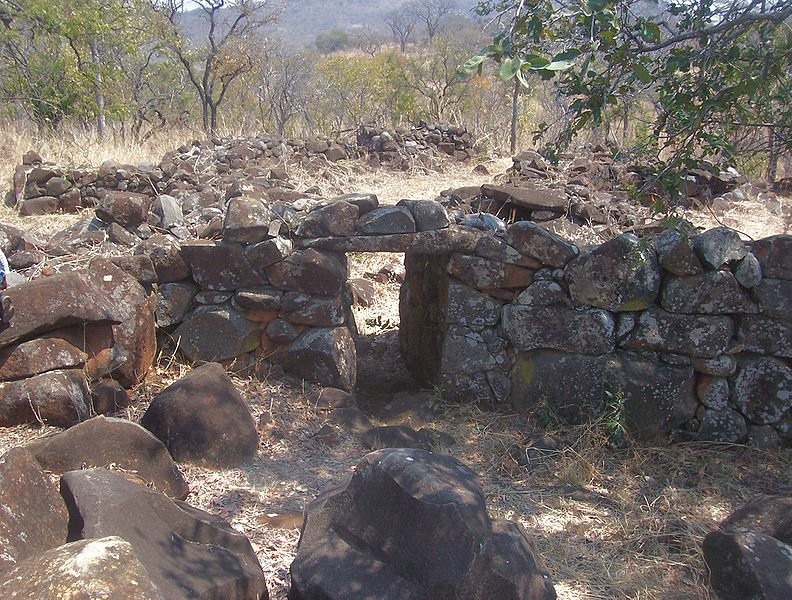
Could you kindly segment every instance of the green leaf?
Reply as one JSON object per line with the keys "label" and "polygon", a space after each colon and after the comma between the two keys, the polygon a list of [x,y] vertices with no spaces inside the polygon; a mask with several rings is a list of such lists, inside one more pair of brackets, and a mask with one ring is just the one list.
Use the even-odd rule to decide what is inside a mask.
{"label": "green leaf", "polygon": [[480,54],[474,56],[469,59],[460,67],[459,71],[469,77],[479,70],[487,56]]}
{"label": "green leaf", "polygon": [[520,70],[522,65],[522,62],[519,57],[513,57],[504,59],[499,72],[500,78],[505,81],[512,79]]}
{"label": "green leaf", "polygon": [[646,84],[650,83],[653,79],[652,75],[648,69],[644,65],[639,63],[636,63],[632,65],[633,72],[641,83]]}

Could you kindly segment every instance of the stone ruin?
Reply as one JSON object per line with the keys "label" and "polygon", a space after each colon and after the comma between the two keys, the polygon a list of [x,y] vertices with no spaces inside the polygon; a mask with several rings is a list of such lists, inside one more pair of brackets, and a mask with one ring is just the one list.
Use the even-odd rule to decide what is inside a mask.
{"label": "stone ruin", "polygon": [[[96,213],[45,241],[0,223],[0,244],[14,268],[31,277],[7,289],[13,312],[0,329],[0,424],[40,421],[69,429],[0,456],[0,500],[10,509],[0,521],[0,595],[11,598],[63,596],[84,590],[87,582],[113,597],[267,599],[262,569],[249,541],[220,518],[185,504],[188,485],[173,460],[220,469],[246,463],[259,448],[255,422],[224,367],[255,373],[273,362],[310,381],[349,390],[356,384],[356,335],[347,252],[405,252],[406,279],[401,290],[401,345],[405,362],[418,382],[436,385],[449,400],[534,411],[576,424],[613,410],[632,439],[649,443],[693,439],[789,446],[792,439],[792,235],[747,242],[725,227],[697,234],[679,227],[643,237],[621,232],[604,243],[583,247],[570,243],[560,234],[582,214],[571,207],[581,198],[558,186],[509,180],[444,194],[441,200],[406,200],[386,208],[370,193],[323,198],[293,189],[284,167],[266,162],[283,149],[236,141],[226,144],[187,146],[155,167],[132,170],[108,164],[75,186]],[[555,599],[551,578],[518,523],[489,519],[475,474],[451,457],[423,450],[387,448],[365,456],[347,486],[323,494],[307,509],[288,596],[294,600],[359,597]],[[788,571],[788,499],[771,499],[766,520],[754,504],[729,518],[703,542],[716,590],[764,590],[786,598],[790,589],[772,573]],[[201,365],[157,395],[139,423],[91,415],[114,412],[129,401],[124,390],[142,382],[155,359],[158,337],[176,340],[183,356]],[[38,163],[17,171],[16,190],[46,190],[62,209],[70,207],[59,170]],[[379,427],[369,448],[382,448],[406,432]],[[52,486],[51,474],[60,476],[61,495]],[[426,552],[438,538],[444,552]],[[90,565],[79,572],[64,567],[76,563]]]}
{"label": "stone ruin", "polygon": [[[115,403],[124,401],[113,382],[129,387],[140,381],[154,358],[154,329],[176,341],[183,356],[192,362],[218,361],[252,373],[273,362],[304,379],[350,391],[356,384],[356,332],[346,256],[348,252],[404,252],[407,273],[401,300],[401,346],[406,365],[418,382],[437,386],[449,400],[478,402],[488,407],[540,411],[574,424],[596,417],[610,404],[633,439],[649,442],[695,439],[753,443],[769,447],[789,444],[792,437],[792,335],[789,299],[792,295],[792,238],[783,235],[747,244],[727,228],[700,233],[675,228],[639,238],[625,232],[602,244],[579,248],[562,237],[574,220],[578,197],[537,177],[549,169],[534,152],[515,156],[515,170],[530,181],[506,181],[447,193],[439,200],[403,200],[396,206],[380,206],[375,195],[359,194],[325,198],[293,189],[285,165],[272,163],[284,146],[257,138],[186,146],[166,156],[158,166],[132,170],[107,165],[82,177],[81,198],[96,196],[95,216],[44,241],[4,225],[2,243],[13,268],[35,273],[45,258],[101,254],[88,271],[36,279],[8,290],[18,313],[0,337],[4,356],[53,356],[45,365],[3,373],[5,397],[13,390],[14,421],[43,417],[24,402],[27,378],[59,375],[60,398],[83,397],[59,422],[80,421],[90,410],[90,388],[101,381]],[[52,167],[37,163],[18,169],[14,186],[24,209],[30,190],[60,192],[64,178]],[[56,298],[59,312],[26,299],[55,297],[62,278],[75,293]],[[108,298],[91,304],[96,310],[85,308],[88,297]],[[50,349],[63,342],[71,356]],[[308,152],[296,164],[312,160]]]}

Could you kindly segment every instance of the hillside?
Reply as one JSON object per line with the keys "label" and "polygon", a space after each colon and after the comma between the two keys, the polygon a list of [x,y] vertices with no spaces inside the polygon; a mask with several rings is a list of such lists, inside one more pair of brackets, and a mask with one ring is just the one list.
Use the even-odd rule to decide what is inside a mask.
{"label": "hillside", "polygon": [[[279,20],[267,33],[291,46],[301,48],[310,48],[318,34],[334,29],[349,31],[361,28],[370,28],[389,33],[385,20],[388,15],[408,3],[408,0],[338,0],[331,2],[320,0],[286,0],[281,2],[282,8]],[[182,26],[190,39],[197,39],[205,29],[203,15],[199,9],[194,9],[184,14]],[[456,15],[472,17],[471,9],[477,5],[476,0],[458,0]]]}

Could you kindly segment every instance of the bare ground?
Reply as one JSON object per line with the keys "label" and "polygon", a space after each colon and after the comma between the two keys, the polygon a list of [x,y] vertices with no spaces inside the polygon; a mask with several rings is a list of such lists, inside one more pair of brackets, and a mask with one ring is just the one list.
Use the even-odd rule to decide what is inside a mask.
{"label": "bare ground", "polygon": [[[765,452],[740,446],[708,444],[682,444],[664,448],[628,447],[620,450],[608,447],[604,423],[560,431],[544,431],[527,416],[483,412],[474,406],[445,403],[434,398],[435,415],[426,424],[454,435],[458,444],[440,450],[456,456],[480,474],[491,515],[519,520],[534,536],[536,549],[550,568],[560,599],[709,599],[706,568],[701,555],[702,536],[731,511],[757,494],[792,494],[792,456],[789,451]],[[274,371],[262,380],[233,377],[262,432],[257,459],[242,468],[219,472],[181,465],[192,490],[187,502],[224,517],[250,538],[265,572],[272,599],[285,600],[289,582],[288,570],[299,538],[299,514],[318,493],[346,480],[365,451],[352,433],[340,432],[337,441],[315,436],[326,422],[326,415],[310,404],[311,386]],[[491,178],[473,175],[467,167],[450,169],[442,174],[357,173],[340,168],[333,181],[323,180],[327,192],[377,192],[384,203],[393,203],[402,197],[433,198],[442,188],[483,183]],[[366,351],[360,358],[364,372],[398,373],[400,368],[394,343],[398,326],[398,282],[375,283],[379,301],[357,313]],[[754,200],[714,215],[707,212],[690,215],[696,223],[709,226],[732,219],[752,238],[791,231],[780,211]],[[125,415],[132,420],[141,417],[151,399],[190,368],[163,354],[148,380],[133,392],[137,402]],[[562,449],[520,468],[509,451],[535,432],[547,433],[567,442]],[[49,427],[23,426],[0,430],[0,452],[57,430]],[[351,255],[353,277],[376,272],[400,255]],[[70,218],[62,217],[56,222],[1,214],[0,218],[46,234],[62,227]],[[508,166],[504,161],[488,165],[493,173]],[[272,528],[278,514],[287,528]]]}

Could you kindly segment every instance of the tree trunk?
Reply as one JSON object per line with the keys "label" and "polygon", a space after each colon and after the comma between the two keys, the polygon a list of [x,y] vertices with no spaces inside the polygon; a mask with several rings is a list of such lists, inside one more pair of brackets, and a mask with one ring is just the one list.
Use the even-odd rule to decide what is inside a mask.
{"label": "tree trunk", "polygon": [[769,184],[774,184],[777,176],[777,169],[779,156],[778,155],[778,149],[775,137],[775,130],[772,126],[767,128],[768,144],[768,163],[766,179]]}
{"label": "tree trunk", "polygon": [[97,131],[100,139],[105,139],[106,131],[105,98],[102,89],[102,77],[100,67],[100,59],[98,49],[93,39],[89,44],[92,65],[94,70],[94,92],[97,114]]}
{"label": "tree trunk", "polygon": [[515,77],[514,80],[514,87],[512,101],[512,108],[510,134],[510,152],[512,156],[516,154],[517,144],[517,127],[519,112],[519,107],[520,83],[519,79]]}

